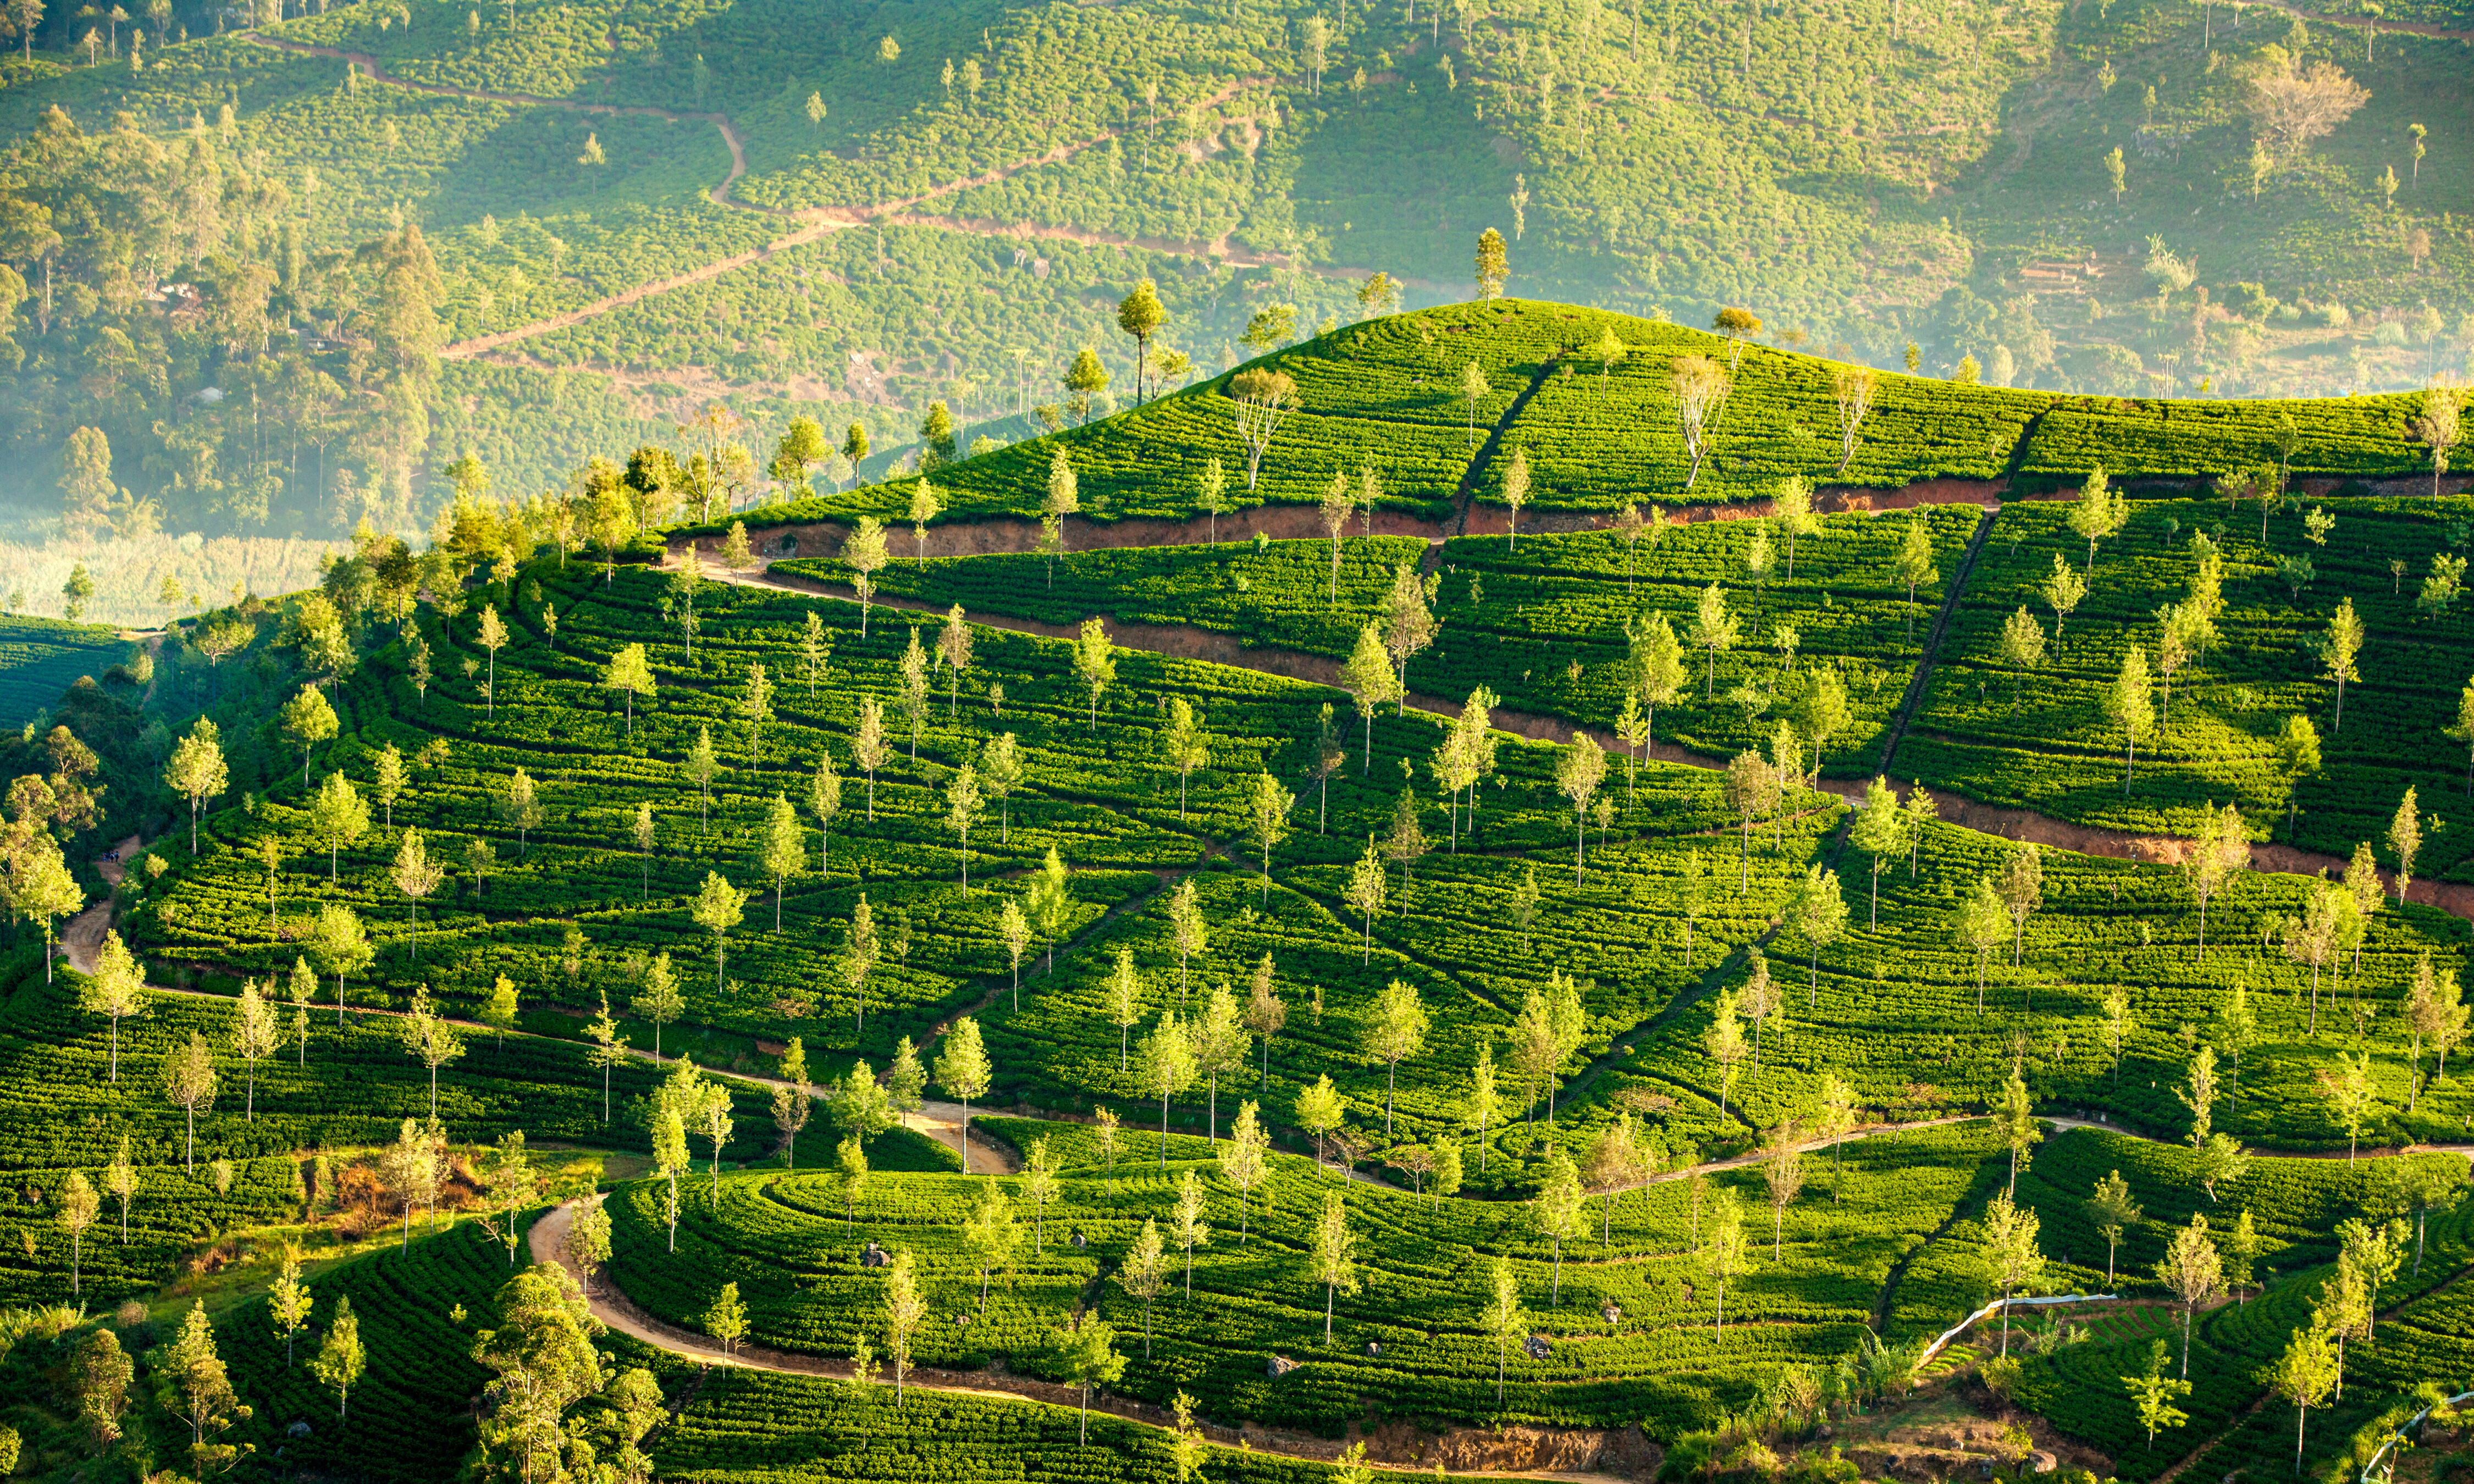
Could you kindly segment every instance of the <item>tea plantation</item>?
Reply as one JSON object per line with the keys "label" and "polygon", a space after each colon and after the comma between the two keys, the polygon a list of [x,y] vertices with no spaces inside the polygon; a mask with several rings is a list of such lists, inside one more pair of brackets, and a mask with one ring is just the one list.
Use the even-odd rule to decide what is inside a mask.
{"label": "tea plantation", "polygon": [[[0,969],[2,1424],[36,1476],[691,1478],[1357,1478],[1366,1467],[1854,1480],[1961,1436],[2119,1479],[2191,1468],[2290,1471],[2297,1400],[2306,1472],[2356,1457],[2418,1388],[2468,1378],[2465,1048],[2462,691],[2473,667],[2452,580],[2467,497],[2345,484],[2412,468],[2376,403],[2295,404],[2294,496],[2237,503],[2157,457],[2127,485],[2054,492],[2036,453],[2068,398],[1896,377],[1852,470],[1779,433],[1830,408],[1829,362],[1746,348],[1742,444],[1716,443],[1696,490],[1652,371],[1560,372],[1600,320],[1515,301],[1370,321],[1272,358],[1309,395],[1272,438],[1259,491],[1202,519],[1195,461],[1243,469],[1224,381],[931,472],[940,508],[911,516],[912,478],[706,524],[638,523],[662,462],[587,462],[558,495],[457,500],[424,550],[370,534],[308,593],[239,595],[1,735],[12,942]],[[2196,1383],[2151,1444],[2132,1389],[2177,1378],[2186,1318]],[[2324,640],[2344,606],[2365,632],[2340,726]],[[1452,401],[1430,340],[1479,352],[1492,391]],[[2226,415],[2203,457],[2256,464],[2255,423]],[[1277,503],[1320,503],[1338,473],[1334,535],[1303,538]],[[1639,322],[1620,331],[1723,358],[1720,340]],[[1989,1300],[2073,1294],[2091,1304],[1981,1319]],[[2152,706],[2122,788],[2120,717]],[[2308,769],[2280,741],[2298,715],[2319,738]]]}

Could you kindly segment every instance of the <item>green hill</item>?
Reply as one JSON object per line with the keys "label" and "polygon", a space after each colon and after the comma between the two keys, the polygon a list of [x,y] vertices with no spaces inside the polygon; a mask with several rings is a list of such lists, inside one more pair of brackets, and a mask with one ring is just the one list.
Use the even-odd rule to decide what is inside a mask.
{"label": "green hill", "polygon": [[[1249,364],[1289,377],[1296,408],[1271,436],[1249,491],[1231,372],[1111,419],[959,462],[934,478],[946,515],[1037,516],[1056,449],[1074,466],[1083,512],[1098,519],[1195,516],[1204,463],[1221,461],[1232,508],[1320,502],[1333,476],[1372,471],[1383,507],[1448,521],[1461,501],[1500,508],[1506,467],[1516,450],[1529,454],[1533,510],[1604,519],[1623,504],[1694,505],[1767,499],[1785,477],[1857,494],[1954,478],[2031,491],[2076,484],[2099,466],[2118,481],[2190,484],[2266,465],[2311,483],[2393,478],[2430,467],[2430,453],[2411,427],[2422,404],[2413,395],[2291,401],[2132,401],[2017,391],[1872,372],[1869,405],[1850,427],[1840,411],[1839,381],[1858,369],[1668,324],[1521,299],[1415,312],[1341,329]],[[750,524],[768,525],[866,514],[904,519],[910,487],[900,480],[754,511]],[[1690,356],[1729,365],[1726,397],[1710,415],[1698,475],[1676,395],[1677,362]],[[1612,361],[1592,349],[1611,334],[1618,347]],[[1467,395],[1470,366],[1485,388]]]}
{"label": "green hill", "polygon": [[[1186,1478],[1366,1479],[1361,1465],[1631,1469],[1749,1484],[1951,1473],[2067,1439],[2074,1484],[2196,1468],[2339,1467],[2422,1383],[2462,1379],[2465,1159],[2467,1079],[2465,477],[2449,474],[2470,317],[2462,3],[2419,0],[2326,22],[2262,7],[1530,3],[1415,7],[380,0],[243,17],[173,0],[144,12],[19,8],[0,104],[0,499],[63,532],[345,535],[315,586],[176,619],[142,659],[104,630],[0,625],[0,872],[13,934],[0,967],[0,1410],[35,1477]],[[2103,1287],[2128,1299],[1986,1363],[1989,1330],[1923,1350],[1996,1294]],[[2121,1384],[2179,1316],[2198,1355],[2188,1427],[2148,1448]],[[2311,1336],[2351,1342],[2346,1399],[2291,1418],[2260,1373]],[[281,1353],[264,1285],[291,1244],[318,1255],[307,1367]],[[600,1280],[591,1296],[500,1246],[548,1200]],[[2414,894],[2309,853],[2193,854],[2200,806],[2235,809],[2234,834],[2415,874]],[[861,1344],[988,1400],[842,1381]],[[345,1403],[343,1296],[365,1317],[367,1374]],[[203,1299],[222,1359],[165,1340]],[[1124,1410],[1084,1437],[1068,1380]],[[2325,641],[2350,612],[2365,629],[2357,676]]]}
{"label": "green hill", "polygon": [[110,668],[132,655],[131,647],[109,628],[11,613],[0,617],[0,726],[18,727],[58,703],[62,690],[82,677],[102,680]]}

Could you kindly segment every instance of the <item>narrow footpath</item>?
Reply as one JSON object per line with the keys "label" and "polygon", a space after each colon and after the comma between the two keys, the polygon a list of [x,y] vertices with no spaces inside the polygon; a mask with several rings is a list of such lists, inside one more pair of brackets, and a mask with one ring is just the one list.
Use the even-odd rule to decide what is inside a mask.
{"label": "narrow footpath", "polygon": [[[1634,1476],[1559,1465],[1596,1459],[1616,1434],[1587,1428],[1463,1428],[1419,1438],[1417,1458],[1385,1457],[1394,1428],[1367,1438],[1370,1464],[1390,1471],[1469,1472],[1587,1484],[1617,1484]],[[592,1315],[613,1330],[702,1365],[734,1367],[847,1382],[852,1375],[848,1362],[744,1344],[726,1356],[716,1341],[648,1314],[607,1281],[587,1287]],[[907,1386],[931,1392],[1035,1402],[1076,1409],[1082,1403],[1079,1390],[1063,1385],[994,1371],[953,1371],[923,1367],[910,1372]],[[1215,1447],[1322,1462],[1336,1461],[1346,1443],[1251,1424],[1232,1429],[1204,1422],[1199,1428]],[[562,1251],[577,1204],[570,1201],[548,1211],[533,1225],[526,1239],[534,1262],[557,1262],[581,1281],[582,1276]],[[1090,1411],[1164,1431],[1174,1424],[1167,1410],[1095,1389],[1089,1400]]]}
{"label": "narrow footpath", "polygon": [[[941,199],[1066,160],[1126,135],[1127,128],[1109,129],[1085,138],[1063,141],[1039,154],[940,183],[919,193],[868,205],[764,206],[739,200],[733,189],[748,170],[744,139],[725,113],[680,112],[648,106],[625,106],[417,81],[395,74],[370,54],[246,30],[241,37],[268,48],[344,60],[376,84],[426,94],[594,115],[630,115],[714,125],[729,152],[732,162],[724,180],[703,192],[707,200],[722,208],[806,224],[763,247],[715,260],[597,299],[556,315],[449,344],[439,351],[443,359],[488,359],[495,350],[598,318],[662,294],[701,283],[842,230],[865,225],[893,225],[1015,240],[1048,240],[1203,256],[1235,266],[1296,268],[1321,277],[1361,276],[1363,271],[1299,264],[1291,256],[1234,248],[1225,236],[1207,242],[1128,235],[1095,229],[927,214],[918,209]],[[1269,79],[1241,76],[1192,106],[1210,110]]]}
{"label": "narrow footpath", "polygon": [[[1941,821],[1977,831],[2075,852],[2154,864],[2179,864],[2190,844],[2185,838],[2080,825],[2023,809],[1993,805],[1912,779],[1901,792],[1920,787],[1934,800]],[[1107,634],[1117,647],[1221,665],[1341,689],[1343,662],[1332,657],[1273,646],[1243,644],[1236,635],[1193,627],[1106,621]],[[1896,778],[1895,751],[1924,697],[1968,571],[1990,531],[1994,507],[1980,520],[1937,614],[1923,654],[1891,722],[1884,768]],[[1498,706],[1491,714],[1494,729],[1515,736],[1562,744],[1585,732],[1612,754],[1629,751],[1619,739],[1601,729],[1577,727],[1561,718]],[[857,593],[844,584],[773,571],[770,560],[748,571],[734,571],[716,560],[706,569],[711,580],[859,604]],[[2349,863],[2343,858],[2268,841],[2252,846],[2248,871],[2291,874],[2341,874]],[[2407,898],[2474,921],[2474,884],[2415,879]],[[1019,616],[965,611],[969,622],[986,628],[1070,641],[1076,628]],[[1152,522],[1128,544],[1204,544],[1200,522]],[[1645,748],[1645,758],[1713,771],[1724,770],[1725,760],[1659,741]],[[1404,705],[1439,719],[1457,718],[1462,704],[1438,695],[1410,691]],[[930,602],[899,596],[875,596],[868,607],[941,616],[946,610]],[[1861,778],[1822,778],[1814,786],[1856,804],[1869,786]],[[673,566],[690,545],[717,557],[718,539],[701,538],[674,541],[663,565]],[[840,527],[795,527],[803,546],[819,531],[832,531],[837,544]],[[1974,491],[1930,503],[1981,504]],[[1404,520],[1383,534],[1419,534]],[[1590,517],[1576,517],[1572,529],[1591,529]],[[2383,867],[2381,874],[2393,891],[2394,875]],[[1727,518],[1715,511],[1704,518]]]}

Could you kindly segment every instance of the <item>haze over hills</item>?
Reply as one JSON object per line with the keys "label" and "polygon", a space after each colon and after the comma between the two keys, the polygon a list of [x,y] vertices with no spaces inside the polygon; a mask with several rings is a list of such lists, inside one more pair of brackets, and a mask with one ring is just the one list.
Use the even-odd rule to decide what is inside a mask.
{"label": "haze over hills", "polygon": [[1721,1484],[1873,1484],[2009,1472],[2076,1483],[2449,1477],[2467,1447],[2444,1402],[2474,1376],[2474,1098],[2463,1068],[2474,962],[2474,476],[2465,467],[2467,14],[2428,0],[2318,17],[2263,4],[1562,0],[879,6],[611,0],[60,9],[9,0],[0,108],[0,1476],[66,1484],[444,1480],[1370,1484],[1374,1470]]}
{"label": "haze over hills", "polygon": [[1656,5],[1040,7],[485,6],[376,0],[298,16],[173,9],[118,22],[51,8],[0,89],[13,213],[0,255],[30,286],[13,313],[7,491],[33,518],[55,512],[75,428],[105,435],[111,469],[86,476],[121,525],[243,535],[343,536],[358,521],[420,530],[469,452],[507,490],[546,489],[589,452],[663,440],[716,400],[745,419],[757,464],[791,416],[867,424],[876,449],[908,446],[930,401],[1008,442],[1070,400],[1061,379],[1088,347],[1109,379],[1097,410],[1132,400],[1132,343],[1113,326],[1116,300],[1148,275],[1169,314],[1160,340],[1205,374],[1230,364],[1257,309],[1293,304],[1298,332],[1365,313],[1355,292],[1381,271],[1410,306],[1464,298],[1478,231],[1504,232],[1516,292],[1705,325],[1721,304],[1748,305],[1780,342],[1925,372],[2126,395],[2313,394],[2408,387],[2463,367],[2468,211],[2460,17],[2443,7],[2310,22],[2268,6],[1753,4],[1703,13]]}

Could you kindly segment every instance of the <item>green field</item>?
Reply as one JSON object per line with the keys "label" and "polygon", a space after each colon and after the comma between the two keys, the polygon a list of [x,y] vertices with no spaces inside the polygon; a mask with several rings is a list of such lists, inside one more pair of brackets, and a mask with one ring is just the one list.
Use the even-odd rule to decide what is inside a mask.
{"label": "green field", "polygon": [[[2428,610],[2418,600],[2436,561],[2459,561],[2472,506],[2461,495],[2447,499],[2332,500],[2311,505],[2336,517],[2320,544],[2310,541],[2301,510],[2270,516],[2265,544],[2255,506],[2195,500],[2137,501],[2123,534],[2101,546],[2095,584],[2033,674],[1999,662],[2001,625],[2024,605],[2050,634],[2054,615],[2041,594],[2057,556],[2084,562],[2088,544],[2066,527],[2067,506],[2038,502],[2005,507],[1991,533],[1906,757],[1912,771],[1984,800],[2109,827],[2188,834],[2208,802],[2240,804],[2256,838],[2289,839],[2284,815],[2293,810],[2295,843],[2341,857],[2365,839],[2379,844],[2407,787],[2415,787],[2428,811],[2452,811],[2465,788],[2466,745],[2444,732],[2457,725],[2458,697],[2474,674],[2463,607]],[[2224,608],[2218,644],[2181,675],[2156,732],[2142,740],[2129,789],[2122,788],[2122,734],[2107,721],[2098,695],[2132,643],[2158,654],[2158,610],[2189,597],[2202,532],[2222,542]],[[2351,603],[2367,634],[2340,723],[2319,645],[2340,604]],[[2274,738],[2293,714],[2311,718],[2322,741],[2323,768],[2297,780],[2282,772]],[[2468,849],[2453,832],[2435,830],[2416,871],[2431,879],[2460,879]],[[2314,576],[2297,594],[2275,563],[2297,556],[2310,561]]]}
{"label": "green field", "polygon": [[12,614],[0,620],[0,725],[20,726],[55,705],[64,689],[82,677],[102,681],[112,666],[128,657],[129,649],[113,631],[90,625]]}
{"label": "green field", "polygon": [[[635,412],[570,386],[576,458],[556,492],[470,489],[421,551],[371,533],[323,564],[319,587],[174,615],[148,663],[97,640],[76,679],[1,667],[47,722],[8,739],[0,872],[13,922],[0,978],[0,1326],[12,1425],[38,1478],[214,1467],[173,1404],[205,1372],[171,1339],[189,1302],[206,1300],[254,1453],[237,1477],[519,1475],[483,1332],[558,1321],[512,1297],[542,1283],[480,1228],[603,1190],[614,1220],[607,1292],[670,1328],[574,1340],[575,1389],[536,1421],[572,1476],[618,1451],[619,1371],[646,1366],[671,1418],[645,1441],[658,1477],[1170,1479],[1202,1445],[1166,1423],[1183,1399],[1229,1477],[1303,1479],[1352,1440],[1395,1466],[1637,1468],[1829,1484],[1897,1475],[1878,1449],[2009,1425],[1995,1386],[2119,1478],[2283,1466],[2292,1418],[2260,1375],[2367,1272],[2360,1219],[2417,1222],[2303,1448],[2318,1470],[2418,1387],[2464,1372],[2463,993],[2474,931],[2454,902],[2365,902],[2298,872],[2231,868],[2220,882],[2165,861],[2205,803],[2234,805],[2247,838],[2345,855],[2416,787],[2422,879],[2461,880],[2462,616],[2449,591],[2469,506],[2368,482],[2415,472],[2411,398],[2150,406],[1890,375],[1841,480],[1829,361],[1756,344],[1689,497],[1668,361],[1734,349],[1704,332],[1513,299],[1350,324],[1269,357],[1306,395],[1224,534],[1168,527],[1151,547],[1088,541],[1094,522],[1196,515],[1201,459],[1243,470],[1224,378],[936,470],[944,525],[1037,515],[1057,456],[1079,472],[1071,549],[923,559],[902,521],[863,608],[845,554],[788,558],[771,583],[691,576],[673,552],[909,507],[907,477],[705,523],[605,436]],[[2164,1264],[2204,1215],[2218,1255],[2247,1212],[2258,1281],[2199,1304],[2190,1424],[2147,1448],[2122,1383],[2176,1327]],[[2223,605],[2122,790],[2102,690],[2215,561]],[[281,1349],[261,1298],[287,1243],[306,1248],[313,1292],[365,1312],[369,1370],[348,1422]],[[2107,1308],[2027,1330],[2015,1371],[1981,1329],[1927,1362],[1920,1348],[1993,1297],[2108,1287],[2096,1190],[2116,1170],[2128,1184]],[[2100,452],[2133,493],[2058,638],[2044,585],[2088,554],[2053,487]],[[1371,472],[1391,535],[1355,508],[1336,539],[1253,537],[1249,512]],[[2171,483],[2273,455],[2287,416],[2297,498],[2263,516]],[[1071,1334],[1096,1318],[1125,1363],[1084,1445]],[[2368,634],[2341,729],[2316,646],[2341,601]],[[138,1368],[120,1438],[95,1432],[93,1355],[111,1332]],[[938,1373],[900,1400],[830,1374],[865,1343]],[[1190,1180],[1209,1241],[1172,1239],[1148,1303],[1140,1233],[1172,1218]],[[594,96],[567,42],[527,60],[529,89]],[[2273,737],[2297,713],[2320,726],[2321,768],[2285,778]],[[1830,512],[1791,528],[1768,502],[1790,474],[1823,486]],[[1517,540],[1497,527],[1516,451],[1535,476]],[[1408,706],[1346,668],[1368,627]],[[1629,543],[1615,515],[1633,501],[1695,509]],[[2023,605],[2047,649],[2033,667],[2001,658]],[[391,65],[446,69],[459,46],[396,40]],[[869,1252],[914,1263],[917,1325]],[[1588,347],[1610,326],[1635,342],[1600,383]],[[712,1365],[696,1335],[750,1346],[757,1369]],[[1244,1185],[1240,1117],[1261,1128],[1265,1176]],[[544,1179],[510,1183],[503,1149],[521,1131]],[[950,1104],[992,1142],[962,1171]],[[1867,815],[1865,784],[1886,774],[1905,813]],[[1034,1243],[987,1257],[999,1211]],[[872,232],[815,245],[859,269]],[[1858,1133],[1835,1150],[1778,1151],[1834,1127]],[[475,385],[530,370],[453,361]],[[785,295],[813,260],[767,260]]]}

